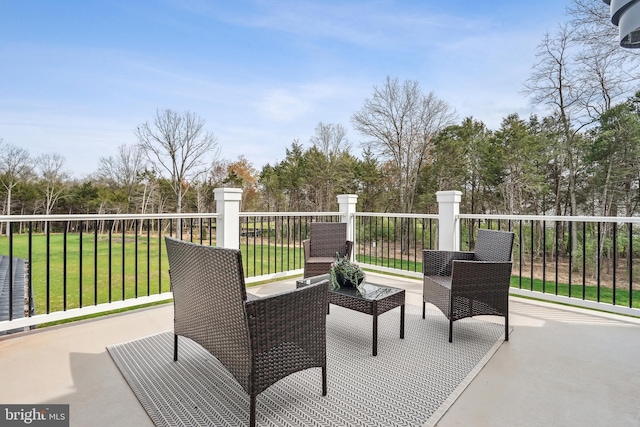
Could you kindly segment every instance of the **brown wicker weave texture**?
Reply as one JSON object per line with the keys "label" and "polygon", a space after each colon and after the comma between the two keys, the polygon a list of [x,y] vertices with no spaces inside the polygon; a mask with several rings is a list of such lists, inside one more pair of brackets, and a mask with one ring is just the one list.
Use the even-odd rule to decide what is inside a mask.
{"label": "brown wicker weave texture", "polygon": [[250,396],[250,425],[255,426],[255,401],[257,395],[279,380],[295,372],[312,367],[322,367],[322,394],[326,396],[326,316],[327,296],[329,284],[327,280],[310,286],[262,298],[247,295],[245,287],[240,251],[200,245],[165,237],[170,270],[171,286],[173,291],[175,312],[174,325],[175,340],[174,359],[178,360],[178,336],[190,338],[206,349],[222,363]]}
{"label": "brown wicker weave texture", "polygon": [[333,304],[366,314],[373,315],[379,315],[405,304],[405,289],[398,289],[398,292],[379,300],[370,300],[346,295],[335,292],[329,292],[329,302]]}
{"label": "brown wicker weave texture", "polygon": [[508,298],[512,265],[511,256],[514,236],[512,232],[479,229],[474,252],[423,250],[423,319],[425,315],[425,302],[433,303],[449,318],[449,342],[452,342],[453,321],[460,319],[480,315],[496,315],[505,317],[505,340],[508,340]]}
{"label": "brown wicker weave texture", "polygon": [[318,222],[310,224],[310,239],[303,241],[303,246],[305,259],[304,274],[304,278],[325,274],[329,274],[331,263],[336,259],[336,252],[342,257],[351,255],[353,242],[346,240],[347,228],[345,223],[326,223]]}

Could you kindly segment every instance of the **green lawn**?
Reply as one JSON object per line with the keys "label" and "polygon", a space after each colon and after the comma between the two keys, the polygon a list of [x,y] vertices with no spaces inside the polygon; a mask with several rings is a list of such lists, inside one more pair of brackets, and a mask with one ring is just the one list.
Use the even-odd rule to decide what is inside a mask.
{"label": "green lawn", "polygon": [[[543,292],[543,288],[545,293],[569,297],[569,284],[558,283],[556,290],[556,284],[547,280],[543,287],[542,279],[534,279],[532,287],[530,278],[522,277],[522,282],[520,282],[520,276],[512,276],[511,281],[511,286],[515,288],[519,288],[521,283],[522,289]],[[404,259],[403,261],[385,258],[384,259],[367,256],[358,256],[358,261],[364,263],[394,268],[401,268],[407,271],[422,271],[422,263]],[[598,297],[598,287],[588,285],[584,287],[584,300],[596,301],[613,304],[613,289],[602,286],[600,288],[600,294]],[[621,306],[629,307],[629,299],[630,293],[627,286],[626,290],[621,287],[616,289],[615,297],[616,305]],[[582,299],[583,291],[582,285],[573,284],[571,287],[571,298]],[[640,308],[640,291],[634,290],[632,294],[632,308]]]}
{"label": "green lawn", "polygon": [[267,246],[265,239],[263,246],[257,243],[261,240],[257,239],[255,245],[250,241],[249,245],[241,243],[240,248],[242,253],[245,275],[249,277],[303,268],[304,262],[303,250],[299,247],[289,247],[271,242],[271,246]]}
{"label": "green lawn", "polygon": [[[136,236],[127,235],[123,244],[122,236],[113,237],[110,250],[108,237],[98,237],[97,245],[93,234],[83,235],[81,251],[79,234],[67,234],[66,255],[64,249],[64,236],[60,234],[51,234],[49,243],[45,235],[33,235],[32,240],[32,261],[31,270],[36,311],[39,314],[90,305],[131,298],[144,295],[155,294],[169,290],[169,283],[165,250],[162,247],[163,257],[159,257],[158,238],[152,238],[147,242],[146,236],[138,236],[136,249]],[[14,256],[28,258],[29,243],[27,235],[18,235],[13,238]],[[3,236],[0,240],[0,253],[8,255],[8,240]],[[162,275],[160,273],[159,262],[162,263]],[[49,307],[45,304],[49,294]],[[49,248],[47,257],[47,243]]]}
{"label": "green lawn", "polygon": [[[36,312],[40,314],[108,302],[161,293],[169,291],[168,263],[164,243],[160,249],[158,237],[126,235],[123,243],[122,235],[113,236],[110,249],[108,235],[98,236],[97,244],[93,234],[83,234],[81,252],[79,234],[68,234],[66,238],[66,256],[64,251],[65,243],[63,234],[50,234],[48,257],[46,235],[33,235],[31,248],[32,254],[31,270]],[[290,248],[274,246],[267,252],[266,246],[241,245],[246,277],[300,268],[302,252],[300,248]],[[13,235],[13,256],[28,259],[29,244],[28,235]],[[0,240],[0,254],[9,255],[8,237],[2,236]],[[47,294],[50,303],[47,308]]]}
{"label": "green lawn", "polygon": [[401,259],[374,257],[366,255],[357,255],[357,261],[360,262],[390,268],[394,268],[401,269],[405,271],[418,272],[422,272],[422,262],[417,262],[410,258],[409,260],[405,259],[399,260]]}
{"label": "green lawn", "polygon": [[[161,248],[157,237],[126,235],[123,243],[122,236],[113,236],[110,249],[108,236],[99,236],[96,243],[94,234],[84,234],[82,240],[82,274],[80,274],[80,242],[78,234],[67,234],[66,257],[64,251],[64,235],[51,233],[47,260],[47,240],[45,235],[33,235],[32,240],[32,262],[31,269],[36,310],[38,314],[126,299],[169,291],[168,265],[164,243]],[[263,246],[250,240],[250,245],[241,244],[245,275],[249,277],[301,268],[303,256],[301,248],[274,245]],[[358,256],[358,262],[412,271],[422,271],[422,263],[411,260],[377,259],[366,256]],[[613,302],[613,289],[601,287],[599,298],[597,286],[585,286],[585,299],[609,303]],[[13,235],[13,256],[28,258],[29,244],[28,235]],[[534,279],[532,288],[528,277],[512,276],[512,287],[520,287],[542,292],[543,288],[542,280]],[[569,285],[551,282],[546,281],[545,293],[569,296]],[[616,305],[629,306],[629,289],[616,289]],[[571,285],[571,297],[582,298],[582,285]],[[0,240],[0,254],[8,254],[8,238],[3,236]],[[633,291],[633,307],[640,308],[640,291]],[[50,300],[47,308],[47,294]]]}
{"label": "green lawn", "polygon": [[[598,290],[597,286],[586,285],[584,288],[584,299],[590,301],[596,301],[604,303],[613,304],[613,289],[602,286],[600,288],[600,294],[598,298]],[[569,284],[559,283],[556,290],[556,284],[547,280],[544,286],[544,292],[548,294],[555,294],[561,296],[569,296]],[[630,293],[628,289],[617,288],[615,294],[616,305],[619,306],[629,307],[629,299]],[[534,279],[532,288],[530,278],[522,277],[522,289],[543,292],[543,282],[539,279]],[[583,285],[572,284],[571,287],[571,298],[583,299]],[[632,294],[632,308],[640,308],[640,291],[634,290]],[[520,288],[520,278],[517,276],[512,276],[511,282],[511,286],[515,288]]]}

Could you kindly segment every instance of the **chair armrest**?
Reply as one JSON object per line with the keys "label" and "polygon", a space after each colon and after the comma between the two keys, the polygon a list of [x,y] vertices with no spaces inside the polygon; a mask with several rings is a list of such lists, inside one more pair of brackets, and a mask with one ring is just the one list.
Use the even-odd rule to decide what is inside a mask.
{"label": "chair armrest", "polygon": [[251,293],[248,292],[246,293],[247,297],[247,301],[255,300],[261,298],[261,297]]}
{"label": "chair armrest", "polygon": [[494,292],[498,290],[504,290],[508,291],[510,284],[512,268],[512,261],[477,261],[455,260],[452,263],[451,287],[452,293],[461,292],[469,293],[469,291],[482,293],[489,291]]}
{"label": "chair armrest", "polygon": [[474,256],[474,252],[457,251],[425,250],[423,250],[423,275],[428,276],[451,276],[452,264],[452,260],[472,260]]}
{"label": "chair armrest", "polygon": [[303,252],[305,261],[307,261],[310,256],[310,239],[305,239],[307,240],[303,240]]}
{"label": "chair armrest", "polygon": [[318,342],[326,340],[326,311],[328,299],[329,280],[323,280],[315,284],[272,295],[266,296],[245,302],[253,351],[257,354],[266,352],[285,343],[294,343],[298,346],[303,348],[316,346]]}

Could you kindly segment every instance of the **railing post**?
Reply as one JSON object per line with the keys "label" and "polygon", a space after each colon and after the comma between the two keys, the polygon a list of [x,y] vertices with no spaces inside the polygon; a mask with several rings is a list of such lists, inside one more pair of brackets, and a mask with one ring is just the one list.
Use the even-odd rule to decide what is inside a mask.
{"label": "railing post", "polygon": [[456,251],[460,250],[460,226],[458,216],[462,193],[459,191],[438,191],[436,194],[439,206],[438,217],[438,250]]}
{"label": "railing post", "polygon": [[356,240],[355,219],[356,208],[358,196],[355,194],[345,194],[336,196],[339,206],[339,212],[343,213],[341,221],[347,224],[347,240],[353,241],[353,246],[354,248],[351,255],[352,260],[354,259],[355,255]]}
{"label": "railing post", "polygon": [[214,197],[216,201],[216,210],[219,215],[216,222],[216,246],[231,249],[240,249],[240,239],[239,235],[240,225],[240,203],[242,195],[242,189],[238,188],[216,188],[214,191]]}

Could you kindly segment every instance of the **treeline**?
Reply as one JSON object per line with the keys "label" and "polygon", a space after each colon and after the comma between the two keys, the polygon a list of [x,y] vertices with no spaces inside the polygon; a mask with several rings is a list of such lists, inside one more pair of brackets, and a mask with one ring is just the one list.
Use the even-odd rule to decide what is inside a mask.
{"label": "treeline", "polygon": [[[552,116],[540,119],[535,116],[524,119],[514,114],[503,119],[500,129],[489,130],[482,122],[469,118],[441,130],[432,140],[428,160],[419,171],[413,212],[436,213],[435,192],[439,190],[459,190],[463,192],[462,208],[463,213],[572,214],[567,157],[559,120]],[[375,157],[368,147],[357,157],[346,139],[342,126],[319,123],[316,133],[329,138],[314,137],[309,148],[294,140],[286,150],[284,160],[272,165],[268,164],[258,170],[244,157],[231,162],[218,159],[205,177],[182,183],[182,212],[214,212],[213,188],[224,186],[243,187],[243,211],[336,211],[336,194],[358,194],[359,211],[402,212],[400,184],[395,164]],[[91,176],[80,180],[70,179],[61,156],[44,156],[33,160],[21,153],[25,165],[36,164],[35,168],[13,168],[21,173],[10,176],[5,166],[2,176],[2,212],[6,214],[10,202],[12,214],[117,213],[156,213],[177,211],[176,200],[170,178],[161,176],[147,161],[137,157],[137,147],[121,146],[117,156],[102,159],[99,170]],[[640,100],[637,96],[612,108],[602,115],[597,126],[576,135],[571,154],[575,165],[575,197],[578,209],[574,214],[613,216],[631,216],[639,214],[640,187]],[[7,152],[16,160],[16,147],[2,145],[0,159],[6,162]]]}

